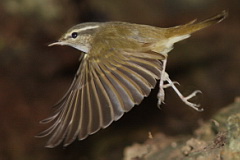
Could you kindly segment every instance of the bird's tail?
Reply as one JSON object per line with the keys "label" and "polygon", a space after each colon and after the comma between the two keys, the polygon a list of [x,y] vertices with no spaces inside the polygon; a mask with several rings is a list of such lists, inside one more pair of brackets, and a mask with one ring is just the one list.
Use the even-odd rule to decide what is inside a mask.
{"label": "bird's tail", "polygon": [[192,33],[202,29],[211,25],[214,24],[218,23],[225,19],[228,15],[228,12],[226,11],[222,11],[221,13],[215,16],[200,22],[196,23],[196,20],[194,20],[184,25],[174,27],[170,28],[167,29],[165,36],[168,38],[177,36],[188,35]]}

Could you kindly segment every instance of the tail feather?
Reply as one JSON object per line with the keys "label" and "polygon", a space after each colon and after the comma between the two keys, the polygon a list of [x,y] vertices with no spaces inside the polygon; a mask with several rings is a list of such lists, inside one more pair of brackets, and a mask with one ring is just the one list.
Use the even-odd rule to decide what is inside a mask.
{"label": "tail feather", "polygon": [[218,23],[225,19],[228,15],[228,12],[226,11],[222,11],[221,13],[215,16],[200,22],[196,23],[195,24],[196,20],[194,20],[184,25],[179,26],[170,28],[168,28],[165,34],[166,37],[168,38],[178,36],[187,35],[202,29],[207,27],[213,24],[214,24]]}

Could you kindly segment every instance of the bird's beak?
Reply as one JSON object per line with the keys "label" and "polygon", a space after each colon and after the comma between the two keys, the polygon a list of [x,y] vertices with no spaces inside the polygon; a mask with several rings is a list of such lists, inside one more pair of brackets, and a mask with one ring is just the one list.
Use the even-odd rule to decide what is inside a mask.
{"label": "bird's beak", "polygon": [[60,45],[65,45],[67,44],[62,41],[58,41],[53,43],[52,43],[47,46],[51,47],[49,46]]}

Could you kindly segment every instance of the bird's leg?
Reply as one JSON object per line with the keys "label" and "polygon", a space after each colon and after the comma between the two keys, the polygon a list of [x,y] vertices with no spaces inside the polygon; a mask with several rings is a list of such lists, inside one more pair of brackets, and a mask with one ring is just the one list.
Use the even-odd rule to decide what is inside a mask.
{"label": "bird's leg", "polygon": [[[203,111],[203,108],[199,109],[200,105],[198,104],[192,103],[188,101],[190,99],[195,96],[196,96],[197,93],[201,93],[200,89],[195,91],[189,95],[185,97],[182,94],[177,88],[175,85],[175,84],[179,84],[178,82],[174,82],[170,79],[168,74],[165,72],[167,60],[165,59],[163,62],[163,69],[161,75],[161,77],[159,85],[159,91],[157,97],[158,95],[158,108],[162,102],[163,104],[164,102],[165,95],[164,90],[165,88],[172,87],[177,94],[184,103],[194,109],[198,111]],[[164,84],[164,82],[167,82],[167,84]]]}
{"label": "bird's leg", "polygon": [[164,61],[163,59],[163,68],[161,72],[161,75],[159,85],[159,91],[157,95],[158,100],[158,104],[157,104],[160,109],[161,102],[162,103],[164,103],[165,95],[164,88],[166,88],[169,86],[163,87],[165,86],[164,83],[164,82],[166,78],[163,76],[165,76],[165,72],[167,60],[166,58]]}
{"label": "bird's leg", "polygon": [[[158,107],[160,107],[161,103],[164,103],[165,95],[164,89],[170,87],[172,87],[171,84],[164,84],[165,80],[166,82],[166,78],[165,76],[169,77],[168,76],[168,74],[166,74],[165,69],[166,69],[167,59],[163,60],[163,70],[162,68],[161,75],[159,85],[159,91],[157,96],[158,98]],[[179,83],[174,81],[173,83],[176,84],[180,85],[179,84]]]}

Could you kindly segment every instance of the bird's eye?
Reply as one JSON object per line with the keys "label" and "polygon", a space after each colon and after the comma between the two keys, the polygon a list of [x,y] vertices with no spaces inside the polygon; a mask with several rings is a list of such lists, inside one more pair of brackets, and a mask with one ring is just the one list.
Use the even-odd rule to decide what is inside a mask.
{"label": "bird's eye", "polygon": [[71,34],[72,38],[75,38],[73,39],[77,38],[78,34],[77,32],[74,32]]}

